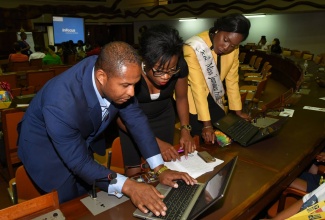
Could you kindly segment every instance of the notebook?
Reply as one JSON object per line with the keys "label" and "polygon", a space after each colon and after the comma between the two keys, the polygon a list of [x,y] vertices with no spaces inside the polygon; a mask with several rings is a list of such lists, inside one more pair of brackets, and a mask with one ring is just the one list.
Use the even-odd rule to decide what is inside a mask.
{"label": "notebook", "polygon": [[218,121],[213,124],[218,129],[223,132],[227,135],[234,141],[238,143],[243,146],[248,146],[257,142],[273,134],[279,130],[288,118],[289,117],[282,117],[271,124],[265,127],[259,127],[255,126],[251,123],[236,115],[231,113],[230,113]]}
{"label": "notebook", "polygon": [[[220,171],[210,178],[210,180],[205,183],[199,183],[194,186],[181,185],[176,189],[162,184],[158,184],[156,188],[163,194],[165,195],[164,203],[166,204],[168,209],[165,216],[154,216],[152,212],[145,214],[138,209],[132,214],[136,217],[144,219],[170,219],[175,220],[179,219],[184,220],[190,219],[195,219],[203,213],[210,207],[222,198],[224,197],[226,190],[236,164],[238,156],[236,156],[230,161],[221,168]],[[191,193],[190,199],[185,196],[176,196],[178,199],[177,203],[180,205],[175,205],[175,200],[171,203],[167,201],[170,196],[168,196],[174,192],[172,191],[179,193],[188,189],[192,189],[196,188],[195,193]],[[173,207],[178,208],[183,207],[185,203],[184,212],[177,210],[178,216],[171,216]]]}

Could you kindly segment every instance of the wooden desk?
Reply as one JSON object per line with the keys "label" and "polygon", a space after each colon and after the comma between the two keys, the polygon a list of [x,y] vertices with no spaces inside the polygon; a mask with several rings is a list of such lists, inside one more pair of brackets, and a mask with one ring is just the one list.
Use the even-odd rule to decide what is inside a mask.
{"label": "wooden desk", "polygon": [[[324,112],[320,112],[302,109],[306,106],[324,107],[324,101],[318,99],[325,96],[325,89],[319,87],[314,80],[305,83],[311,90],[308,95],[303,95],[295,106],[287,107],[295,109],[293,117],[289,119],[277,135],[245,148],[235,143],[223,148],[216,145],[205,145],[201,146],[209,151],[215,156],[226,161],[233,156],[238,154],[239,156],[235,170],[224,199],[209,209],[203,214],[202,219],[212,220],[219,219],[252,219],[276,198],[303,170],[309,166],[315,157],[325,146],[324,128],[325,116]],[[93,216],[80,201],[80,199],[76,199],[60,205],[60,208],[68,220],[69,219],[133,219],[132,214],[135,208],[130,201],[124,203],[97,216]],[[207,174],[197,179],[200,181],[205,180],[209,174]],[[325,73],[316,73],[319,75]],[[216,172],[217,167],[213,172]]]}

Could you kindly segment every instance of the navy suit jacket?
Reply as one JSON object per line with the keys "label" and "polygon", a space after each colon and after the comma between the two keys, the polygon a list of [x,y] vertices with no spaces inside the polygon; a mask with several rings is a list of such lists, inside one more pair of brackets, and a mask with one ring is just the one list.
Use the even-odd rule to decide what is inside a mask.
{"label": "navy suit jacket", "polygon": [[95,179],[103,178],[107,176],[111,171],[93,160],[90,148],[94,151],[103,155],[106,149],[105,142],[102,132],[113,119],[116,114],[119,113],[140,148],[142,155],[146,158],[156,155],[160,153],[156,140],[150,128],[146,117],[140,108],[136,99],[132,98],[122,106],[117,105],[111,102],[109,109],[109,118],[102,123],[102,111],[93,86],[92,79],[92,72],[97,56],[92,56],[85,59],[58,76],[49,81],[34,97],[18,127],[19,138],[18,143],[18,154],[30,176],[41,189],[48,192],[61,186],[69,176],[73,174],[78,176],[91,185]]}

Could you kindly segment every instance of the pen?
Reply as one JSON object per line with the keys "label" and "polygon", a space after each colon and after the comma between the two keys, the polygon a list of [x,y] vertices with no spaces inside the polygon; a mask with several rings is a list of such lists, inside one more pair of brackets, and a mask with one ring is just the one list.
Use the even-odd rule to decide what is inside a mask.
{"label": "pen", "polygon": [[178,153],[180,153],[184,152],[184,149],[180,149],[179,148]]}

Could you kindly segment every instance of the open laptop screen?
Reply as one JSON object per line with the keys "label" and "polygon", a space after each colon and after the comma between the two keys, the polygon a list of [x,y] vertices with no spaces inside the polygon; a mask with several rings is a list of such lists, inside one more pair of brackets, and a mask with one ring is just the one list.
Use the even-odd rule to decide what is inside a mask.
{"label": "open laptop screen", "polygon": [[207,209],[214,204],[219,200],[223,198],[232,174],[236,163],[237,161],[238,156],[236,156],[228,163],[214,176],[207,182],[205,188],[202,192],[191,212],[188,219],[195,219]]}

